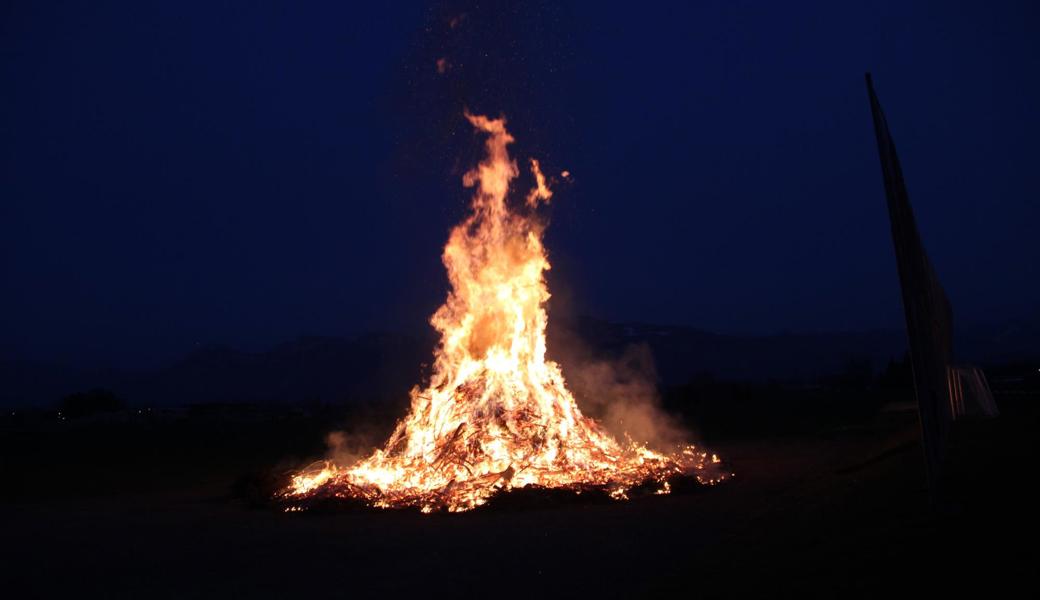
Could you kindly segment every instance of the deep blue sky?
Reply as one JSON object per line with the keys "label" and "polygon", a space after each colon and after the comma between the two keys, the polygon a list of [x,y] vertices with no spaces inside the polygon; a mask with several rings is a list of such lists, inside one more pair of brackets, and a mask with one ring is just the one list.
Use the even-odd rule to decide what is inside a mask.
{"label": "deep blue sky", "polygon": [[[1033,232],[1040,217],[1039,21],[1031,2],[719,2],[561,3],[411,5],[403,2],[263,5],[252,2],[9,2],[0,7],[0,348],[5,356],[129,366],[156,363],[210,341],[259,348],[294,336],[422,327],[446,291],[439,254],[448,230],[464,213],[468,195],[459,179],[481,148],[461,116],[463,107],[509,117],[519,159],[536,155],[550,171],[570,170],[574,181],[556,188],[548,237],[554,310],[616,319],[682,324],[729,332],[819,331],[902,327],[902,312],[862,72],[871,70],[895,136],[926,245],[962,323],[1036,317],[1040,303],[1040,248]],[[441,76],[434,65],[443,56],[450,68]]]}

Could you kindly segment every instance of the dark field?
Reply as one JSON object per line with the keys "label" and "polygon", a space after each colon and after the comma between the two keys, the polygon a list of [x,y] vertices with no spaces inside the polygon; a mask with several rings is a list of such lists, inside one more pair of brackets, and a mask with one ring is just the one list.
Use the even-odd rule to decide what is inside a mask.
{"label": "dark field", "polygon": [[702,430],[712,448],[729,462],[737,478],[714,488],[626,502],[501,506],[459,515],[422,515],[412,512],[380,511],[333,514],[286,514],[250,506],[246,499],[255,476],[320,455],[322,434],[348,418],[386,422],[386,414],[265,414],[249,418],[196,413],[175,420],[147,418],[134,422],[46,426],[10,421],[3,431],[2,570],[4,597],[306,597],[577,596],[624,597],[799,593],[817,596],[875,596],[918,590],[1009,592],[1033,588],[1035,563],[1032,440],[1038,422],[1033,399],[1000,398],[1001,419],[966,424],[957,431],[948,481],[950,501],[940,510],[931,510],[923,483],[915,413],[893,410],[848,414],[830,420],[777,421],[773,435],[734,427],[724,433]]}

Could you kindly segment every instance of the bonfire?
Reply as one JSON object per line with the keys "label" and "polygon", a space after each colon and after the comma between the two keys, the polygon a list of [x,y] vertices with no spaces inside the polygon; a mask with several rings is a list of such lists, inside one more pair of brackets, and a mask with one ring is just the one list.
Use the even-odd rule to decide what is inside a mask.
{"label": "bonfire", "polygon": [[536,210],[553,197],[549,182],[536,159],[529,160],[535,186],[525,196],[511,198],[510,187],[520,170],[507,151],[512,140],[504,118],[494,119],[465,113],[467,120],[486,137],[486,157],[462,178],[465,186],[475,188],[469,216],[452,230],[442,256],[452,288],[447,299],[430,321],[441,335],[428,385],[411,390],[411,411],[398,424],[383,447],[352,466],[323,461],[295,474],[288,488],[279,493],[289,510],[300,510],[316,497],[356,500],[375,507],[414,507],[426,512],[440,510],[463,511],[482,505],[496,494],[519,488],[566,488],[578,493],[594,489],[623,500],[634,487],[666,494],[677,477],[712,485],[726,477],[716,456],[689,445],[659,451],[627,438],[619,440],[582,412],[566,386],[559,364],[546,359],[546,301],[550,297],[543,273],[550,268],[543,242],[544,223]]}

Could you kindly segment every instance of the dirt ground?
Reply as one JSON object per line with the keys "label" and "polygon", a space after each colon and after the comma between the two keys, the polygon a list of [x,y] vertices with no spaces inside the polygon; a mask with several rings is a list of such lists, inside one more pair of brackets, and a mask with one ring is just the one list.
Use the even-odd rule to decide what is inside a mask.
{"label": "dirt ground", "polygon": [[1036,551],[1033,544],[1032,437],[1037,422],[1035,406],[1017,406],[997,420],[960,428],[952,451],[947,500],[939,509],[931,507],[923,481],[914,413],[884,411],[865,420],[829,426],[814,432],[769,438],[716,440],[711,447],[728,461],[737,477],[715,488],[621,502],[499,507],[452,516],[389,511],[331,514],[287,514],[249,506],[232,492],[247,471],[269,468],[293,449],[293,441],[316,436],[321,425],[288,423],[190,428],[184,425],[127,434],[124,428],[86,429],[75,434],[4,432],[4,479],[10,485],[2,499],[0,563],[3,597],[393,597],[722,596],[789,593],[812,596],[866,597],[911,592],[985,590],[988,594],[1033,588]]}

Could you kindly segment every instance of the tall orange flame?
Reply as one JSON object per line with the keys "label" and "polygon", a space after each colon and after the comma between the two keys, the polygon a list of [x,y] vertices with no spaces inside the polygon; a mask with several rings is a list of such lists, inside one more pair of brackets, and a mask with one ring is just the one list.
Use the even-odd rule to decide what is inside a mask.
{"label": "tall orange flame", "polygon": [[486,158],[463,177],[464,186],[476,188],[469,217],[452,230],[442,256],[452,288],[447,300],[430,320],[441,335],[429,386],[412,388],[410,413],[400,422],[382,449],[352,467],[325,463],[295,475],[284,497],[292,499],[319,493],[362,500],[377,507],[416,506],[426,511],[445,508],[454,512],[480,506],[498,491],[528,486],[587,488],[599,486],[620,499],[630,487],[651,481],[659,483],[660,493],[668,492],[667,479],[677,474],[694,475],[704,483],[714,483],[724,475],[706,475],[716,461],[688,446],[668,456],[631,442],[619,443],[590,418],[584,417],[566,386],[559,365],[546,359],[546,302],[550,296],[542,273],[550,268],[542,242],[543,227],[532,210],[553,196],[536,160],[530,161],[536,186],[526,198],[526,211],[513,210],[508,201],[510,184],[520,171],[506,149],[513,140],[503,120],[465,113],[467,120],[486,136]]}

